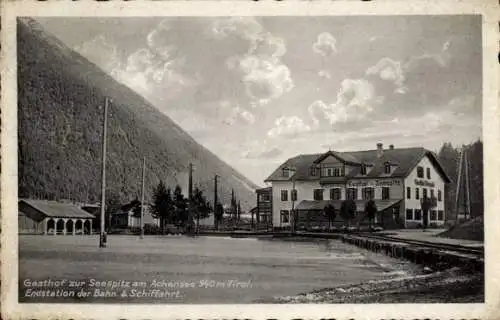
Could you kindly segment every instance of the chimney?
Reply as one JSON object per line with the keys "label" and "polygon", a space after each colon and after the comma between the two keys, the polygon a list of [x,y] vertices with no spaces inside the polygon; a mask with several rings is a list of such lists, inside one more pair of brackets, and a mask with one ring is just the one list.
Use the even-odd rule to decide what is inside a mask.
{"label": "chimney", "polygon": [[377,157],[381,157],[383,154],[383,144],[381,143],[377,143]]}
{"label": "chimney", "polygon": [[394,150],[394,146],[392,143],[390,146],[389,144],[389,149],[392,150]]}

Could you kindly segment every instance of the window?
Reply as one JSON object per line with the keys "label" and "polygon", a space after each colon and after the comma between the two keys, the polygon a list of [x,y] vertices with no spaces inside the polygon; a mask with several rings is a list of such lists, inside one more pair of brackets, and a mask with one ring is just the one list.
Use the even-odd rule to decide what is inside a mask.
{"label": "window", "polygon": [[269,194],[261,194],[260,197],[260,201],[264,202],[269,201],[270,201],[270,198]]}
{"label": "window", "polygon": [[289,223],[289,211],[287,210],[281,210],[280,213],[280,222],[283,223]]}
{"label": "window", "polygon": [[437,220],[437,214],[436,210],[431,210],[430,213],[430,220]]}
{"label": "window", "polygon": [[285,177],[289,177],[289,169],[287,168],[283,168],[282,171],[282,176]]}
{"label": "window", "polygon": [[297,190],[295,189],[294,188],[291,192],[291,200],[293,201],[297,201]]}
{"label": "window", "polygon": [[442,194],[441,190],[438,190],[438,201],[442,201]]}
{"label": "window", "polygon": [[358,196],[357,198],[357,188],[348,188],[347,190],[347,194],[346,199],[351,200],[357,200]]}
{"label": "window", "polygon": [[317,176],[317,168],[315,167],[311,167],[310,170],[310,175],[313,176]]}
{"label": "window", "polygon": [[288,201],[288,190],[281,190],[281,201]]}
{"label": "window", "polygon": [[407,192],[407,199],[411,199],[411,187],[407,187],[406,192],[407,190],[406,194]]}
{"label": "window", "polygon": [[314,189],[314,195],[313,193],[314,199],[315,200],[323,200],[323,194],[324,190],[322,189]]}
{"label": "window", "polygon": [[430,197],[433,198],[434,198],[434,189],[431,189],[430,192]]}
{"label": "window", "polygon": [[386,200],[390,198],[390,188],[388,187],[382,187],[382,200]]}
{"label": "window", "polygon": [[374,198],[374,188],[370,187],[367,187],[362,189],[362,196],[363,200],[369,200]]}
{"label": "window", "polygon": [[438,220],[443,221],[444,219],[444,211],[442,210],[438,210]]}
{"label": "window", "polygon": [[322,171],[322,176],[327,177],[338,177],[342,176],[342,169],[338,167],[324,167]]}
{"label": "window", "polygon": [[365,175],[367,174],[367,170],[366,165],[363,164],[361,167],[361,175]]}
{"label": "window", "polygon": [[413,209],[406,209],[406,220],[413,220]]}
{"label": "window", "polygon": [[385,163],[384,166],[384,173],[386,174],[390,174],[391,172],[391,167],[390,163]]}
{"label": "window", "polygon": [[417,177],[420,178],[424,178],[424,171],[423,167],[419,166],[417,168]]}
{"label": "window", "polygon": [[424,199],[427,198],[427,190],[428,189],[424,188],[422,190],[423,197]]}
{"label": "window", "polygon": [[333,168],[326,168],[326,176],[330,176],[328,177],[334,176],[334,175],[333,171],[334,172]]}
{"label": "window", "polygon": [[431,179],[431,172],[430,168],[426,168],[426,171],[427,179]]}
{"label": "window", "polygon": [[419,200],[420,198],[420,191],[419,193],[420,189],[419,188],[415,188],[415,199]]}
{"label": "window", "polygon": [[422,219],[421,210],[422,209],[415,209],[415,215],[414,220],[420,221]]}
{"label": "window", "polygon": [[330,199],[333,200],[341,200],[341,189],[339,188],[333,188],[331,189],[330,190]]}

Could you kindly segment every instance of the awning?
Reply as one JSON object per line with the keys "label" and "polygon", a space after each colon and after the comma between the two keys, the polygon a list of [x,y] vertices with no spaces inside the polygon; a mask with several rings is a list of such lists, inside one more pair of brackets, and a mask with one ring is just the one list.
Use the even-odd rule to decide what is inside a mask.
{"label": "awning", "polygon": [[[297,210],[323,210],[324,207],[329,204],[334,206],[339,211],[343,200],[303,200],[294,208]],[[391,207],[399,203],[403,199],[392,199],[390,200],[374,200],[374,201],[379,212]],[[367,200],[355,200],[357,211],[359,212],[364,210]]]}

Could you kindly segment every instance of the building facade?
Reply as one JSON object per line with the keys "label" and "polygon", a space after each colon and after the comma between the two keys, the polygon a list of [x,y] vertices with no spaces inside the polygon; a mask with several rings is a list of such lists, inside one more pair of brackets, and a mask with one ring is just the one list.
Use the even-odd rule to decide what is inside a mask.
{"label": "building facade", "polygon": [[294,219],[301,223],[308,225],[325,221],[321,211],[327,204],[331,204],[338,210],[345,199],[355,200],[358,221],[363,220],[364,205],[371,199],[375,201],[378,211],[376,222],[387,228],[416,227],[423,224],[421,198],[435,198],[435,206],[428,212],[428,224],[442,225],[445,221],[444,186],[449,180],[434,153],[423,148],[395,148],[391,145],[388,149],[384,149],[382,144],[377,144],[377,148],[373,150],[350,152],[341,152],[329,151],[322,154],[302,155],[289,159],[275,170],[265,181],[272,183],[272,218],[274,227],[290,227]]}
{"label": "building facade", "polygon": [[[126,229],[141,228],[141,203],[138,201],[132,201],[131,203],[124,205],[116,212],[112,213],[111,218],[110,224],[112,229]],[[143,210],[143,225],[151,225],[160,226],[159,219],[153,216],[152,206],[146,203]]]}
{"label": "building facade", "polygon": [[272,223],[272,199],[273,195],[272,191],[272,187],[268,187],[264,188],[256,189],[257,198],[256,217],[257,223],[268,224]]}

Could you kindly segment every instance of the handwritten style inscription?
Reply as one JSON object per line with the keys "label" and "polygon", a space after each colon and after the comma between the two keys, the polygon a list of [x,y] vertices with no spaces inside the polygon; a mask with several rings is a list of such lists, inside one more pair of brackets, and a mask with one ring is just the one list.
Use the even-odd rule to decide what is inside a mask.
{"label": "handwritten style inscription", "polygon": [[67,279],[55,280],[51,279],[39,280],[25,279],[23,283],[24,288],[23,297],[28,298],[75,298],[79,299],[92,298],[145,298],[182,300],[184,296],[182,290],[199,288],[204,289],[244,289],[253,288],[252,281],[202,279],[195,281],[176,281],[160,279],[154,279],[150,281],[107,280],[90,279],[86,280],[71,280]]}

